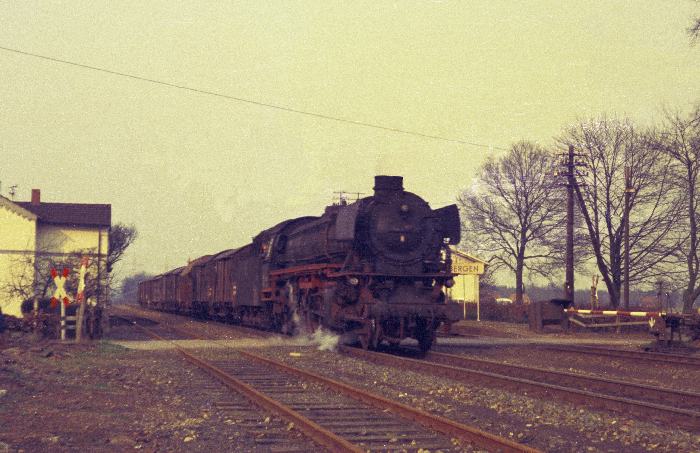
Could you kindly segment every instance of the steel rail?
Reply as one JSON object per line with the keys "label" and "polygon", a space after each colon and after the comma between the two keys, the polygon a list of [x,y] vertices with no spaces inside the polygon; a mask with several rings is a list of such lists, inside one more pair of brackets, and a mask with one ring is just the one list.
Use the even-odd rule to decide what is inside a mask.
{"label": "steel rail", "polygon": [[306,370],[300,369],[275,360],[246,351],[235,349],[240,353],[251,359],[270,365],[289,373],[317,382],[363,402],[383,410],[390,409],[393,413],[414,421],[426,427],[485,449],[506,452],[537,452],[538,450],[451,420],[426,412],[369,392]]}
{"label": "steel rail", "polygon": [[635,398],[647,399],[656,402],[677,407],[683,407],[691,409],[700,407],[700,393],[672,389],[650,385],[630,382],[621,382],[617,380],[597,376],[578,374],[564,371],[504,363],[496,361],[435,352],[430,352],[425,358],[433,362],[450,365],[458,365],[463,364],[468,367],[479,369],[485,371],[504,374],[515,373],[520,377],[537,381],[547,381],[554,384],[571,386],[575,388],[607,392],[614,395]]}
{"label": "steel rail", "polygon": [[590,355],[594,354],[611,357],[633,360],[645,360],[655,362],[663,362],[676,364],[684,366],[695,367],[700,368],[700,358],[684,356],[676,354],[670,354],[650,352],[603,348],[588,346],[577,346],[573,347],[557,346],[546,346],[545,348],[549,350],[571,353],[586,354]]}
{"label": "steel rail", "polygon": [[[192,325],[193,328],[197,328],[197,324],[206,324],[211,320],[203,319],[197,319],[182,313],[172,312],[165,312],[148,309],[132,305],[122,305],[113,308],[113,312],[125,311],[135,316],[148,317],[154,317],[160,320],[167,320],[167,316],[176,316]],[[220,323],[220,325],[228,330],[236,329],[235,336],[246,335],[258,338],[267,338],[269,333],[258,329],[238,324],[225,323],[227,324]],[[210,321],[220,322],[214,319]],[[230,336],[233,332],[228,334]]]}
{"label": "steel rail", "polygon": [[[535,453],[541,451],[507,439],[452,420],[423,411],[349,385],[345,383],[256,354],[230,346],[234,350],[240,354],[258,362],[273,366],[283,371],[324,385],[350,397],[382,410],[390,409],[393,413],[418,423],[433,430],[490,451],[497,451],[505,453]],[[191,335],[186,329],[171,326],[171,329]],[[196,336],[201,339],[213,341],[197,332]]]}
{"label": "steel rail", "polygon": [[341,452],[364,453],[365,450],[354,445],[332,432],[327,430],[299,413],[256,390],[250,386],[210,363],[188,352],[171,340],[166,339],[149,329],[134,322],[136,326],[149,335],[162,341],[170,342],[178,352],[184,356],[186,360],[220,380],[227,387],[245,396],[253,403],[265,409],[279,414],[284,418],[294,423],[297,428],[314,441],[334,452]]}
{"label": "steel rail", "polygon": [[692,410],[676,408],[654,403],[609,395],[552,384],[539,382],[527,379],[473,369],[442,364],[353,348],[343,347],[342,351],[348,355],[377,363],[439,376],[446,377],[467,383],[476,383],[490,387],[496,385],[513,389],[518,391],[529,390],[547,395],[555,395],[559,398],[577,404],[582,404],[627,414],[633,413],[653,419],[663,418],[670,419],[677,425],[689,428],[694,431],[700,431],[700,412]]}

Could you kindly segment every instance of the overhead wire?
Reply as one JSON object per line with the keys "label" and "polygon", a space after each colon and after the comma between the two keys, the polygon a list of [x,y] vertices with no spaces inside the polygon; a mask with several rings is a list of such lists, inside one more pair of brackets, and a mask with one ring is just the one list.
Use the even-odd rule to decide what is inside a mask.
{"label": "overhead wire", "polygon": [[438,135],[425,133],[382,125],[368,122],[345,118],[309,111],[294,108],[226,94],[155,79],[110,69],[85,64],[17,49],[0,46],[0,50],[41,59],[48,61],[77,67],[146,82],[201,94],[208,95],[267,108],[318,118],[365,127],[437,140],[490,149],[507,151],[507,149],[499,146],[491,145]]}

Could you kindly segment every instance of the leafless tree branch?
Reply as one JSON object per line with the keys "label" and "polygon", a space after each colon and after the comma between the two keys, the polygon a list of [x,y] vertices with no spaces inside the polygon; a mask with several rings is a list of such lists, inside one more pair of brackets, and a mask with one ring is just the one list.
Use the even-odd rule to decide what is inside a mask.
{"label": "leafless tree branch", "polygon": [[523,275],[525,271],[551,277],[563,249],[564,208],[562,203],[563,193],[558,180],[553,175],[553,160],[551,155],[535,144],[523,141],[513,145],[508,153],[499,159],[490,159],[483,165],[474,186],[458,196],[458,202],[463,212],[465,238],[470,250],[485,255],[493,270],[507,268],[516,274],[516,302],[523,303]]}

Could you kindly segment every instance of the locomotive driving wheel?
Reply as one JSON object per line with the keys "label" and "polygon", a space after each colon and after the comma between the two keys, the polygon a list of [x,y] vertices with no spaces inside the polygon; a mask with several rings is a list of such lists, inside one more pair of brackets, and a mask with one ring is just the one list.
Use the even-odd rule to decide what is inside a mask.
{"label": "locomotive driving wheel", "polygon": [[299,320],[301,324],[300,327],[303,332],[307,334],[313,334],[321,325],[321,318],[318,312],[318,308],[320,305],[321,300],[319,295],[315,294],[310,294],[307,292],[301,293],[298,309]]}
{"label": "locomotive driving wheel", "polygon": [[367,350],[369,349],[369,345],[370,343],[368,334],[359,334],[358,337],[359,342],[362,349]]}
{"label": "locomotive driving wheel", "polygon": [[435,336],[435,330],[431,327],[429,327],[427,322],[423,319],[422,319],[417,322],[416,329],[416,339],[418,340],[419,348],[422,353],[426,353],[432,346]]}
{"label": "locomotive driving wheel", "polygon": [[431,330],[427,330],[420,333],[418,337],[419,348],[422,353],[428,352],[432,346],[434,338],[434,332]]}
{"label": "locomotive driving wheel", "polygon": [[377,348],[379,341],[379,334],[377,324],[375,318],[370,318],[367,322],[363,333],[358,334],[358,339],[363,350],[373,349],[372,350]]}
{"label": "locomotive driving wheel", "polygon": [[278,323],[278,330],[284,335],[290,335],[294,334],[295,327],[294,323],[293,316],[288,307],[284,307],[283,311],[278,316],[277,325]]}
{"label": "locomotive driving wheel", "polygon": [[304,318],[304,328],[308,334],[313,334],[320,326],[320,318],[315,313],[306,311]]}

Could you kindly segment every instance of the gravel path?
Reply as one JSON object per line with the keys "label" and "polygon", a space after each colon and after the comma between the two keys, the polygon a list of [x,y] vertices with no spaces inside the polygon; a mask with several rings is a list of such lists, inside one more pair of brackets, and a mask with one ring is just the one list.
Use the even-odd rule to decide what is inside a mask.
{"label": "gravel path", "polygon": [[550,452],[590,451],[594,452],[647,451],[691,452],[700,450],[700,436],[671,428],[654,426],[654,424],[591,410],[580,409],[565,403],[556,403],[492,388],[466,385],[446,379],[371,364],[330,352],[318,351],[311,348],[278,348],[264,351],[268,356],[306,368],[321,374],[338,378],[396,400],[469,424],[473,424],[482,429]]}
{"label": "gravel path", "polygon": [[622,381],[639,383],[690,391],[700,393],[700,369],[666,364],[651,364],[645,361],[635,362],[625,359],[619,359],[611,357],[560,352],[534,346],[527,347],[519,346],[483,346],[436,347],[435,352],[443,352],[481,359],[486,359],[511,364],[537,367],[586,375],[591,375],[610,378],[618,378]]}
{"label": "gravel path", "polygon": [[[120,452],[134,450],[153,452],[174,451],[201,452],[224,451],[263,452],[276,451],[321,451],[295,429],[273,415],[256,409],[246,411],[247,402],[229,391],[207,375],[192,366],[173,351],[132,351],[104,342],[81,345],[46,343],[34,343],[12,339],[8,348],[0,351],[0,452],[78,451],[101,452]],[[228,408],[218,407],[216,402],[231,402]]]}
{"label": "gravel path", "polygon": [[[472,386],[446,379],[368,363],[328,351],[319,351],[315,345],[329,346],[329,342],[304,339],[291,346],[289,337],[267,339],[236,340],[230,343],[218,341],[217,345],[254,346],[258,352],[367,389],[397,400],[544,450],[555,452],[588,451],[592,452],[647,451],[700,452],[700,435],[677,429],[601,411],[582,409],[566,403],[548,401],[499,389],[476,385]],[[645,383],[674,386],[695,391],[700,380],[684,371],[666,367],[634,367],[627,361],[606,360],[593,361],[585,356],[568,355],[564,358],[532,346],[523,347],[523,339],[506,332],[511,338],[438,338],[438,344],[446,345],[450,353],[456,350],[475,356],[508,362],[623,378],[632,378]],[[217,323],[198,323],[197,327],[204,335],[224,338],[236,331],[235,327]],[[645,341],[641,335],[631,341],[613,338],[615,344],[605,339],[605,335],[598,335],[601,345],[636,347]],[[562,344],[562,334],[536,340],[543,343]],[[219,347],[209,349],[210,354],[225,354]],[[175,322],[188,322],[178,316]]]}

